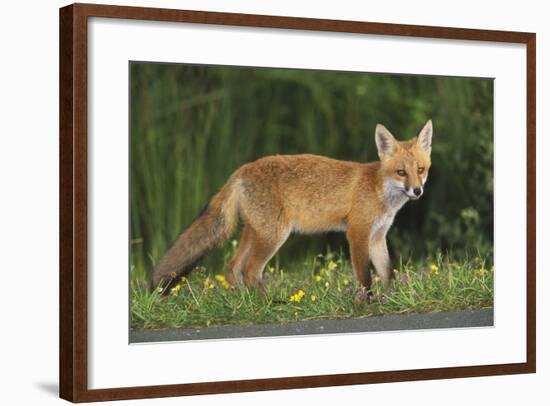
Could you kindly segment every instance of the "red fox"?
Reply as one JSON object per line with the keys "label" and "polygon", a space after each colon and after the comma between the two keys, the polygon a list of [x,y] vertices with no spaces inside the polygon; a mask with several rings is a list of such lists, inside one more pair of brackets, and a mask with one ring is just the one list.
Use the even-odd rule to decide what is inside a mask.
{"label": "red fox", "polygon": [[418,199],[423,193],[431,163],[432,121],[428,120],[416,138],[400,142],[380,123],[375,128],[375,140],[380,160],[368,163],[342,161],[309,154],[268,156],[242,166],[234,172],[226,183],[212,199],[202,214],[182,233],[160,261],[154,272],[152,282],[155,287],[162,282],[167,286],[176,278],[190,271],[196,261],[210,249],[220,244],[232,234],[241,219],[244,225],[242,236],[235,254],[230,263],[228,278],[233,285],[257,287],[263,293],[262,276],[264,267],[292,233],[319,233],[331,231],[345,231],[349,246],[352,266],[357,282],[368,290],[371,286],[370,262],[386,287],[391,279],[391,266],[386,243],[386,235],[398,210],[408,201]]}

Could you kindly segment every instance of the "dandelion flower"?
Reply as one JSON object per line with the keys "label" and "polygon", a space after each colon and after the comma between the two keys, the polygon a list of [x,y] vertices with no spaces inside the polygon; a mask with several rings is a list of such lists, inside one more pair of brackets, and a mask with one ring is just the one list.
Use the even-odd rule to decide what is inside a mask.
{"label": "dandelion flower", "polygon": [[311,302],[315,302],[316,300],[316,295],[311,295],[310,300],[311,298]]}
{"label": "dandelion flower", "polygon": [[225,276],[220,274],[217,274],[215,277],[215,279],[221,283],[225,282],[226,280]]}
{"label": "dandelion flower", "polygon": [[430,270],[433,274],[438,275],[439,273],[439,269],[438,265],[432,263],[431,265],[430,263]]}
{"label": "dandelion flower", "polygon": [[350,284],[350,282],[346,277],[343,281],[344,285],[346,286]]}
{"label": "dandelion flower", "polygon": [[320,275],[316,275],[315,278],[316,282],[320,282],[321,280],[321,276]]}
{"label": "dandelion flower", "polygon": [[335,270],[337,268],[337,264],[333,261],[330,261],[327,267],[329,271]]}
{"label": "dandelion flower", "polygon": [[482,276],[488,271],[483,267],[481,267],[481,268],[477,270],[480,275],[481,276]]}

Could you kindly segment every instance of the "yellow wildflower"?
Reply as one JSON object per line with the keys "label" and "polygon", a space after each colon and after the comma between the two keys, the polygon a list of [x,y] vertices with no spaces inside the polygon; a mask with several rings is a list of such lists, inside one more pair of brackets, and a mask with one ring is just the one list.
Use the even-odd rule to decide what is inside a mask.
{"label": "yellow wildflower", "polygon": [[271,266],[268,267],[268,272],[273,273],[275,272],[275,268]]}
{"label": "yellow wildflower", "polygon": [[438,265],[431,263],[429,269],[430,267],[430,271],[436,275],[440,274],[439,273],[439,269]]}
{"label": "yellow wildflower", "polygon": [[310,300],[311,298],[311,302],[315,302],[316,300],[316,295],[311,295]]}
{"label": "yellow wildflower", "polygon": [[316,282],[320,282],[321,280],[321,276],[320,275],[316,275],[315,278]]}
{"label": "yellow wildflower", "polygon": [[381,280],[382,279],[378,276],[374,276],[373,278],[373,282],[376,283],[380,282]]}
{"label": "yellow wildflower", "polygon": [[298,292],[290,296],[289,301],[292,302],[300,302],[305,294],[303,290],[300,289]]}
{"label": "yellow wildflower", "polygon": [[224,275],[218,274],[216,276],[215,274],[215,279],[221,284],[224,289],[228,289],[230,286],[230,285],[227,281]]}
{"label": "yellow wildflower", "polygon": [[325,283],[325,287],[328,288],[330,285],[328,281]]}
{"label": "yellow wildflower", "polygon": [[331,271],[337,268],[337,264],[333,261],[330,261],[328,265],[328,270]]}
{"label": "yellow wildflower", "polygon": [[343,282],[345,286],[349,285],[350,282],[346,277],[343,281]]}
{"label": "yellow wildflower", "polygon": [[215,284],[212,283],[208,286],[210,289],[214,289],[215,288]]}
{"label": "yellow wildflower", "polygon": [[181,289],[181,284],[178,284],[171,289],[171,294],[175,296],[177,296],[179,292]]}
{"label": "yellow wildflower", "polygon": [[481,268],[477,270],[479,272],[480,276],[482,276],[488,271],[483,267],[481,267]]}

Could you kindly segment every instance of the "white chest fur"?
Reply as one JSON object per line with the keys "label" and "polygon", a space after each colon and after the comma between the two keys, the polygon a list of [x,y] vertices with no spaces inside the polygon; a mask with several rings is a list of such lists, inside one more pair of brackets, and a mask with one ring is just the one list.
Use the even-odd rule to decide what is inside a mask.
{"label": "white chest fur", "polygon": [[384,183],[384,188],[381,196],[380,196],[385,208],[374,221],[371,229],[370,240],[377,240],[381,238],[385,238],[388,231],[394,220],[396,214],[401,207],[409,200],[403,191],[404,187],[403,183],[395,180],[389,180]]}

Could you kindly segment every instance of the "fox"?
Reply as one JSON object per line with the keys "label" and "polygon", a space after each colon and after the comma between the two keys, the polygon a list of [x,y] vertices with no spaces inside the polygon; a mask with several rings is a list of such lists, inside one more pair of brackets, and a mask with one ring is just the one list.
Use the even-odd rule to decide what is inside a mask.
{"label": "fox", "polygon": [[243,165],[235,171],[198,217],[185,229],[163,256],[154,270],[152,280],[154,286],[169,286],[178,278],[189,273],[206,252],[221,244],[233,234],[241,221],[243,226],[241,238],[228,267],[227,279],[231,285],[255,288],[265,294],[262,278],[264,268],[292,233],[313,234],[337,231],[346,233],[351,263],[357,286],[369,292],[372,283],[371,266],[386,288],[392,279],[392,268],[387,246],[386,237],[397,213],[407,201],[419,199],[423,194],[431,164],[431,154],[433,127],[429,119],[415,138],[399,142],[383,124],[376,124],[375,141],[379,160],[365,163],[339,160],[312,154],[282,155],[267,156]]}

